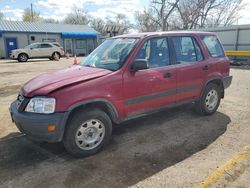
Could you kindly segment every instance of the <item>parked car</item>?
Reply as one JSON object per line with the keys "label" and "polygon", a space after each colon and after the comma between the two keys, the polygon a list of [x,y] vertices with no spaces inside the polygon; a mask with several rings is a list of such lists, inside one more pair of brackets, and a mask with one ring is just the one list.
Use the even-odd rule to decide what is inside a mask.
{"label": "parked car", "polygon": [[61,47],[59,43],[53,43],[43,42],[41,43],[34,43],[27,46],[22,49],[18,49],[12,50],[10,57],[12,59],[16,59],[20,62],[25,62],[29,59],[38,58],[48,58],[51,60],[53,60],[55,56],[56,53],[58,57],[59,58],[64,55],[64,51],[63,47]]}
{"label": "parked car", "polygon": [[158,33],[151,33],[131,34],[114,37],[106,40],[96,49],[79,65],[39,76],[26,83],[22,88],[16,100],[11,104],[10,109],[11,116],[17,127],[31,139],[50,142],[58,142],[62,141],[67,151],[76,156],[86,156],[94,154],[99,151],[108,143],[114,126],[122,122],[167,108],[187,103],[194,103],[196,111],[204,115],[210,115],[216,112],[222,98],[224,98],[224,91],[231,83],[232,78],[229,74],[229,60],[225,55],[221,44],[215,34],[207,32],[168,32]]}

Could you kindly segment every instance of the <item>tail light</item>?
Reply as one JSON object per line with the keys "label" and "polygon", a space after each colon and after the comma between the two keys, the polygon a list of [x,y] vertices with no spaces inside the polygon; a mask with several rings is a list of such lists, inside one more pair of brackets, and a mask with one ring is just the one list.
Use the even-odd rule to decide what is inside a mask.
{"label": "tail light", "polygon": [[61,51],[64,51],[64,48],[62,47],[60,47]]}

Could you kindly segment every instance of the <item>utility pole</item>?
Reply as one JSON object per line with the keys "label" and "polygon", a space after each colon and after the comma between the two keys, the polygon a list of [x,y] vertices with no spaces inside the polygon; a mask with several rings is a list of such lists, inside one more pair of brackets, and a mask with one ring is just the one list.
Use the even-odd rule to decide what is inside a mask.
{"label": "utility pole", "polygon": [[34,21],[33,8],[33,4],[31,2],[31,19],[33,23]]}

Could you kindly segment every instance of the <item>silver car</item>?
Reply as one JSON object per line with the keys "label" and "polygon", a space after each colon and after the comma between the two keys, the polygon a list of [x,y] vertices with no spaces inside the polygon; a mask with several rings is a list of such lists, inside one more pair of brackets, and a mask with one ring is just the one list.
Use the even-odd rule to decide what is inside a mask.
{"label": "silver car", "polygon": [[52,43],[47,42],[44,42],[40,43],[33,43],[21,49],[18,49],[12,50],[10,57],[12,59],[16,59],[20,62],[25,62],[29,59],[38,58],[48,58],[51,60],[53,60],[56,56],[59,58],[62,56],[64,56],[64,51],[63,47],[59,46],[61,45],[58,43],[59,45],[56,45]]}

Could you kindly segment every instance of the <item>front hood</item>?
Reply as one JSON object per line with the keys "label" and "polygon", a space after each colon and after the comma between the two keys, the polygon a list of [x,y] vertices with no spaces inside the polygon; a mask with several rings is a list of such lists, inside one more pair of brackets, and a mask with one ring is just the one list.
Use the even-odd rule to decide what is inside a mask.
{"label": "front hood", "polygon": [[68,68],[51,72],[40,75],[27,82],[23,87],[22,90],[23,95],[27,97],[32,97],[35,95],[46,95],[59,88],[76,83],[82,82],[106,75],[113,72],[108,70],[96,68],[87,67],[79,66],[74,66],[69,68]]}
{"label": "front hood", "polygon": [[12,50],[12,53],[21,52],[25,50],[21,48],[20,49],[16,49]]}

